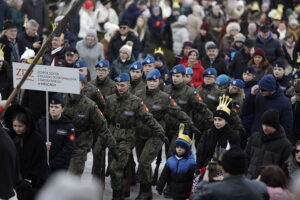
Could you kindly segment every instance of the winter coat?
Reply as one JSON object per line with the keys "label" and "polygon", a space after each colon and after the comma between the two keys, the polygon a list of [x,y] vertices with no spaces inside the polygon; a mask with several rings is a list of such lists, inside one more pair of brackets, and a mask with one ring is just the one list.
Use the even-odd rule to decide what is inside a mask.
{"label": "winter coat", "polygon": [[231,176],[227,177],[222,181],[213,183],[209,183],[204,181],[197,186],[195,191],[189,200],[211,199],[216,200],[234,200],[232,199],[239,200],[269,200],[269,197],[266,186],[261,182],[248,179],[241,175]]}
{"label": "winter coat", "polygon": [[101,4],[99,4],[99,6],[95,11],[95,15],[97,22],[100,26],[100,30],[104,31],[104,27],[101,25],[103,25],[107,22],[109,22],[113,24],[119,24],[119,18],[116,12],[113,8],[107,8],[105,7]]}
{"label": "winter coat", "polygon": [[134,28],[136,24],[136,21],[139,15],[141,15],[143,11],[142,11],[137,7],[136,3],[131,3],[128,7],[128,8],[124,10],[122,18],[122,20],[128,20],[129,24],[130,29],[131,28]]}
{"label": "winter coat", "polygon": [[61,66],[63,63],[65,59],[65,52],[66,48],[63,46],[54,50],[48,49],[50,50],[46,51],[42,58],[43,62],[44,65],[48,65]]}
{"label": "winter coat", "polygon": [[222,154],[222,150],[224,151],[229,143],[230,146],[237,145],[238,147],[240,143],[240,139],[238,135],[232,131],[228,124],[223,127],[224,128],[218,129],[216,129],[214,125],[210,130],[203,135],[199,144],[197,148],[197,158],[199,158],[198,163],[200,168],[205,167],[212,158],[219,159],[221,158],[215,156],[222,156],[219,154]]}
{"label": "winter coat", "polygon": [[293,44],[290,44],[286,42],[284,42],[284,44],[282,46],[285,58],[286,63],[292,67],[294,66],[295,62],[293,59],[293,54],[294,48],[296,43],[294,41]]}
{"label": "winter coat", "polygon": [[13,82],[11,72],[7,72],[2,69],[0,69],[0,93],[3,100],[9,99],[8,98],[13,89]]}
{"label": "winter coat", "polygon": [[288,190],[286,190],[280,187],[272,187],[268,186],[267,188],[270,198],[270,200],[289,200],[290,198]]}
{"label": "winter coat", "polygon": [[251,58],[251,55],[246,53],[244,48],[243,48],[238,52],[237,52],[232,61],[229,65],[228,70],[229,68],[229,75],[232,77],[236,79],[242,79],[242,76],[244,68],[246,67],[248,63]]}
{"label": "winter coat", "polygon": [[219,49],[220,53],[225,54],[226,54],[228,50],[232,45],[234,41],[234,40],[233,36],[229,35],[225,35],[222,40],[220,44]]}
{"label": "winter coat", "polygon": [[[11,65],[13,61],[12,58],[11,53],[12,55],[12,51],[13,51],[11,46],[13,45],[12,42],[9,41],[5,35],[3,35],[0,39],[0,43],[4,44],[5,46],[3,50],[4,54],[4,60],[10,64]],[[20,60],[21,55],[20,52],[26,47],[23,47],[21,43],[19,45],[18,40],[15,41],[17,42],[13,44],[17,45],[17,54],[19,54],[15,56],[17,56],[16,60],[14,60],[14,62],[19,62]]]}
{"label": "winter coat", "polygon": [[277,83],[278,83],[280,88],[281,88],[284,93],[292,86],[291,81],[291,77],[284,75],[283,76],[281,79],[276,79]]}
{"label": "winter coat", "polygon": [[3,199],[8,199],[14,196],[15,195],[13,189],[17,181],[18,175],[18,170],[19,165],[18,161],[17,152],[16,148],[13,142],[5,130],[6,129],[0,128],[0,156],[1,160],[0,171],[0,198]]}
{"label": "winter coat", "polygon": [[170,189],[170,193],[173,199],[185,199],[189,197],[189,192],[191,188],[193,181],[193,175],[195,170],[196,164],[194,157],[194,154],[190,151],[188,152],[187,152],[185,156],[180,159],[176,156],[176,154],[168,158],[168,159],[165,165],[158,181],[156,189],[160,192],[162,192],[164,188],[166,183],[167,183]]}
{"label": "winter coat", "polygon": [[89,71],[90,76],[92,80],[96,78],[97,76],[97,74],[95,66],[98,61],[102,59],[104,59],[104,53],[103,46],[102,44],[98,42],[97,37],[96,40],[93,44],[89,44],[87,43],[85,38],[84,38],[76,44],[76,49],[77,49],[80,56],[80,59],[84,60],[87,64],[87,67]]}
{"label": "winter coat", "polygon": [[217,75],[225,74],[229,74],[228,73],[226,66],[227,65],[225,61],[220,54],[218,55],[217,56],[211,64],[210,58],[206,55],[201,59],[203,67],[206,69],[211,67],[216,69],[217,73]]}
{"label": "winter coat", "polygon": [[204,82],[203,84],[196,89],[196,90],[199,94],[203,101],[207,106],[210,110],[210,111],[215,112],[216,109],[219,104],[219,98],[223,93],[222,91],[218,89],[216,84],[214,84],[206,85]]}
{"label": "winter coat", "polygon": [[134,34],[133,32],[128,32],[128,34],[125,40],[122,40],[119,32],[115,32],[117,33],[111,38],[109,45],[108,52],[109,61],[112,62],[119,57],[119,51],[122,46],[126,44],[127,41],[132,41],[133,43],[132,52],[132,56],[130,57],[134,57],[135,60],[138,59],[138,55],[140,50],[140,45],[141,45],[138,39]]}
{"label": "winter coat", "polygon": [[[59,170],[67,170],[70,162],[71,155],[74,149],[74,142],[71,135],[76,133],[75,128],[72,123],[70,119],[62,115],[60,119],[54,121],[50,115],[49,120],[49,140],[52,144],[49,153],[49,166],[52,172]],[[46,117],[42,117],[38,122],[36,128],[37,133],[41,136],[44,142],[48,141],[47,140],[46,135]],[[74,128],[74,132],[70,131]]]}
{"label": "winter coat", "polygon": [[293,151],[292,156],[291,154],[285,164],[286,167],[285,170],[287,174],[290,179],[295,180],[297,177],[297,173],[300,168],[300,163],[297,162],[295,157],[295,153],[294,152],[296,151]]}
{"label": "winter coat", "polygon": [[9,8],[5,0],[0,0],[0,11],[1,9],[0,16],[0,31],[2,31],[3,26],[3,22],[8,19],[9,19],[10,16],[8,15],[10,15]]}
{"label": "winter coat", "polygon": [[172,32],[173,44],[173,51],[175,55],[179,55],[181,52],[183,45],[184,42],[189,41],[189,33],[185,25],[178,24],[177,22],[171,25]]}
{"label": "winter coat", "polygon": [[256,67],[254,67],[254,72],[255,78],[254,78],[258,83],[260,79],[265,75],[269,74],[273,74],[273,68],[270,64],[266,69],[260,69]]}
{"label": "winter coat", "polygon": [[[202,66],[202,63],[199,59],[197,63],[197,64],[193,66],[192,67],[193,72],[192,81],[191,80],[192,85],[196,88],[202,85],[203,81],[203,77],[202,75],[205,70]],[[188,67],[188,59],[186,63],[181,62],[180,64],[185,65],[183,66]]]}
{"label": "winter coat", "polygon": [[300,140],[300,102],[298,101],[297,101],[292,104],[293,114],[294,121],[293,130],[293,136],[295,141]]}
{"label": "winter coat", "polygon": [[266,136],[263,132],[261,128],[259,132],[254,133],[249,139],[246,148],[246,152],[248,159],[248,163],[249,165],[248,170],[247,177],[253,179],[257,178],[261,171],[261,166],[272,165],[270,164],[281,166],[279,167],[284,167],[284,165],[290,155],[292,151],[292,146],[285,134],[283,127],[280,126],[279,130],[271,134],[267,135]]}
{"label": "winter coat", "polygon": [[[35,127],[33,119],[31,118],[31,114],[29,110],[19,105],[11,105],[7,110],[4,116],[4,120],[6,127],[10,130],[9,134],[14,143],[17,150],[20,166],[21,183],[16,188],[18,196],[22,196],[25,188],[24,187],[25,179],[31,181],[31,185],[34,189],[38,189],[42,186],[46,179],[48,174],[48,170],[46,148],[45,144],[42,139],[35,131]],[[26,132],[21,135],[17,135],[13,129],[12,123],[13,117],[18,113],[24,113],[28,121],[28,124],[26,124]],[[31,200],[32,199],[27,197],[23,199]]]}
{"label": "winter coat", "polygon": [[130,65],[134,62],[133,56],[130,60],[126,60],[125,62],[122,62],[120,58],[115,59],[111,65],[110,77],[113,81],[115,77],[116,77],[121,73],[129,73],[129,69]]}
{"label": "winter coat", "polygon": [[255,48],[260,48],[264,50],[266,55],[267,60],[271,63],[270,64],[274,65],[275,62],[283,61],[284,57],[284,56],[280,42],[277,40],[273,39],[272,34],[271,32],[269,38],[265,40],[260,37],[262,36],[258,35],[256,41]]}
{"label": "winter coat", "polygon": [[[242,112],[241,120],[242,118],[242,122],[244,127],[248,134],[249,133],[251,132],[252,123],[254,119],[254,114],[244,115]],[[243,104],[245,103],[245,99],[249,97],[251,94],[251,88],[258,83],[254,80],[253,80],[249,82],[245,82],[244,92],[245,96],[244,102]]]}
{"label": "winter coat", "polygon": [[24,30],[23,32],[19,33],[17,37],[18,43],[19,44],[21,45],[22,49],[20,49],[20,55],[22,55],[26,49],[26,47],[33,50],[37,53],[37,51],[40,49],[36,49],[33,47],[33,43],[34,43],[38,41],[39,41],[39,37],[40,36],[36,35],[33,37],[29,37]]}
{"label": "winter coat", "polygon": [[117,90],[115,83],[115,82],[108,77],[104,80],[102,81],[98,79],[98,76],[96,79],[90,82],[90,83],[94,85],[99,89],[101,93],[105,98],[106,99],[108,99],[108,97],[116,92]]}
{"label": "winter coat", "polygon": [[98,25],[95,18],[94,12],[92,11],[87,10],[83,8],[81,8],[79,12],[80,20],[79,22],[80,28],[79,32],[78,37],[82,38],[86,37],[86,35],[88,31],[90,28],[94,28],[94,29],[98,30]]}
{"label": "winter coat", "polygon": [[212,14],[206,18],[206,22],[210,25],[210,30],[209,30],[211,35],[215,38],[218,36],[219,32],[214,31],[213,29],[217,27],[217,28],[222,27],[223,23],[225,22],[225,18],[220,14],[219,16],[214,16],[216,15]]}
{"label": "winter coat", "polygon": [[199,33],[198,35],[193,42],[193,48],[197,49],[199,53],[199,57],[200,59],[204,57],[206,55],[205,46],[206,42],[211,41],[215,42],[215,40],[211,34],[210,33],[206,33],[208,34],[204,37],[202,37]]}
{"label": "winter coat", "polygon": [[243,109],[243,114],[245,115],[249,115],[254,114],[254,120],[252,125],[251,132],[252,133],[259,131],[261,128],[261,117],[264,112],[270,109],[277,109],[280,115],[280,124],[284,127],[286,135],[290,135],[292,134],[293,122],[293,116],[292,107],[291,103],[287,97],[285,97],[283,92],[279,87],[277,84],[277,89],[275,93],[270,96],[266,97],[262,96],[260,92],[256,95],[249,95],[245,100],[244,106]]}
{"label": "winter coat", "polygon": [[190,14],[189,16],[188,14],[187,21],[187,29],[189,33],[189,41],[194,41],[197,36],[198,34],[199,36],[199,32],[202,22],[202,18],[199,14],[199,17],[198,15]]}
{"label": "winter coat", "polygon": [[48,28],[48,11],[46,3],[44,0],[37,0],[34,4],[32,0],[24,0],[23,4],[22,5],[21,10],[23,17],[26,13],[28,17],[28,19],[33,19],[37,21],[39,25],[38,33],[41,35],[42,33],[42,29],[44,28]]}

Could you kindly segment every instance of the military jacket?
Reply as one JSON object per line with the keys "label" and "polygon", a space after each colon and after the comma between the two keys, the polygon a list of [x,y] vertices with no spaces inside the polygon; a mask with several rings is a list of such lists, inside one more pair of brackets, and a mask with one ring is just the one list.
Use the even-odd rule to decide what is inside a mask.
{"label": "military jacket", "polygon": [[117,91],[116,85],[115,82],[108,77],[104,80],[99,80],[98,76],[96,79],[90,82],[92,84],[98,88],[106,100],[110,95],[111,95],[116,93]]}
{"label": "military jacket", "polygon": [[207,106],[210,110],[210,111],[215,112],[216,109],[219,104],[219,97],[224,93],[220,90],[219,90],[215,84],[209,85],[202,84],[202,86],[198,87],[196,90],[199,94],[203,101]]}
{"label": "military jacket", "polygon": [[90,83],[85,83],[85,85],[83,89],[81,90],[81,94],[85,95],[86,96],[90,99],[94,101],[102,111],[105,106],[105,100],[102,94],[98,88]]}
{"label": "military jacket", "polygon": [[144,81],[143,82],[142,78],[140,79],[131,81],[131,86],[129,90],[132,94],[137,94],[135,93],[139,90],[142,90],[146,85]]}
{"label": "military jacket", "polygon": [[107,127],[107,123],[105,118],[94,102],[84,95],[75,95],[72,100],[69,95],[66,95],[64,100],[65,104],[64,109],[64,114],[72,120],[72,122],[79,134],[90,134],[91,131],[95,134],[99,135],[104,142],[103,142],[106,146],[110,148],[115,147],[116,142],[112,135]]}

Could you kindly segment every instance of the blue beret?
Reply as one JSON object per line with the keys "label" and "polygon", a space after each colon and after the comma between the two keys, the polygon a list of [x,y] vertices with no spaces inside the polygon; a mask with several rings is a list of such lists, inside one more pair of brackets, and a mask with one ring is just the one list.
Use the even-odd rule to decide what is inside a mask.
{"label": "blue beret", "polygon": [[185,74],[188,75],[193,75],[193,71],[192,68],[188,67],[187,69],[186,67],[186,71]]}
{"label": "blue beret", "polygon": [[87,67],[87,65],[85,61],[83,60],[78,60],[74,65],[74,66],[72,67],[77,68]]}
{"label": "blue beret", "polygon": [[186,69],[185,66],[184,66],[180,64],[179,64],[175,66],[174,66],[171,71],[171,75],[172,74],[182,73],[185,74]]}
{"label": "blue beret", "polygon": [[131,63],[130,70],[133,70],[142,69],[143,67],[142,63],[139,61],[135,61],[132,65]]}
{"label": "blue beret", "polygon": [[250,66],[246,66],[243,71],[244,73],[248,73],[253,74],[255,73],[254,67]]}
{"label": "blue beret", "polygon": [[147,74],[146,79],[147,80],[155,80],[160,78],[161,76],[161,75],[158,69],[153,69]]}
{"label": "blue beret", "polygon": [[83,76],[80,72],[79,74],[79,80],[81,81],[85,80],[84,74]]}
{"label": "blue beret", "polygon": [[60,104],[64,105],[64,100],[62,95],[60,94],[56,94],[52,96],[50,100],[50,104]]}
{"label": "blue beret", "polygon": [[125,82],[130,81],[130,77],[128,73],[123,73],[119,74],[115,79],[115,82]]}
{"label": "blue beret", "polygon": [[215,83],[220,86],[223,85],[228,84],[230,80],[228,76],[224,74],[220,74],[222,75],[219,75],[216,79]]}
{"label": "blue beret", "polygon": [[215,75],[216,77],[217,73],[217,72],[215,68],[207,68],[203,73],[203,77],[207,75]]}
{"label": "blue beret", "polygon": [[155,60],[152,56],[148,56],[143,60],[142,65],[154,63],[155,61]]}
{"label": "blue beret", "polygon": [[240,88],[244,88],[245,86],[244,80],[243,82],[241,79],[233,79],[230,81],[230,85],[232,85]]}
{"label": "blue beret", "polygon": [[300,79],[300,71],[299,70],[295,72],[293,76],[293,79]]}
{"label": "blue beret", "polygon": [[100,61],[96,63],[95,67],[98,68],[96,67],[105,68],[109,68],[110,66],[110,64],[108,60],[102,59],[104,60],[100,60]]}
{"label": "blue beret", "polygon": [[275,91],[276,89],[276,81],[275,77],[271,74],[270,74],[263,76],[259,82],[259,88],[266,91]]}

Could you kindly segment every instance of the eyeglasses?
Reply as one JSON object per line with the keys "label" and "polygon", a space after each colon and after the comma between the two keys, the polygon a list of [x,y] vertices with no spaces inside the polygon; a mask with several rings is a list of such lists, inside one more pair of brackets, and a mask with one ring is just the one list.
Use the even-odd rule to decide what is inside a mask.
{"label": "eyeglasses", "polygon": [[127,26],[121,26],[120,29],[125,29],[123,30],[127,29]]}

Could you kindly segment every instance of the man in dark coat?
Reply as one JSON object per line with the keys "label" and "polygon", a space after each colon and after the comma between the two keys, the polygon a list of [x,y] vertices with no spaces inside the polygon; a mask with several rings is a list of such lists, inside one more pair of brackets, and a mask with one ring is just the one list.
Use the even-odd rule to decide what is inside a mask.
{"label": "man in dark coat", "polygon": [[284,59],[284,55],[280,42],[277,40],[273,39],[272,34],[268,26],[262,26],[256,40],[255,48],[260,48],[264,50],[265,51],[267,60],[268,60],[273,66],[276,61],[279,62],[279,61]]}
{"label": "man in dark coat", "polygon": [[220,54],[218,49],[215,43],[210,41],[211,42],[207,42],[205,46],[206,54],[201,60],[202,62],[202,66],[206,69],[212,67],[210,68],[215,68],[217,71],[217,75],[223,74],[227,74],[226,63]]}
{"label": "man in dark coat", "polygon": [[242,150],[235,146],[234,145],[231,149],[224,153],[221,163],[224,171],[224,179],[219,182],[208,183],[209,170],[207,170],[205,175],[203,181],[199,183],[196,187],[195,191],[189,200],[211,199],[209,200],[230,200],[234,199],[253,200],[253,199],[260,200],[268,200],[269,198],[268,192],[266,186],[262,183],[257,181],[253,181],[248,179],[243,176],[246,170],[247,162],[245,153]]}
{"label": "man in dark coat", "polygon": [[14,196],[15,195],[13,189],[17,181],[18,170],[17,151],[13,142],[4,129],[1,126],[0,131],[0,156],[1,160],[0,171],[0,199],[8,199]]}
{"label": "man in dark coat", "polygon": [[292,146],[286,136],[283,128],[279,122],[279,111],[273,109],[265,111],[261,119],[261,130],[253,134],[250,138],[247,145],[246,150],[249,165],[248,170],[247,176],[252,179],[256,178],[260,175],[261,167],[268,165],[277,165],[283,168],[285,165],[285,163],[292,152]]}
{"label": "man in dark coat", "polygon": [[129,25],[128,21],[122,21],[119,23],[120,29],[120,30],[111,38],[108,50],[108,53],[109,61],[112,62],[116,59],[117,59],[119,55],[119,51],[121,47],[127,43],[127,41],[133,41],[132,54],[136,60],[137,58],[138,60],[138,56],[140,48],[140,43],[138,39],[134,34],[134,33],[129,30]]}
{"label": "man in dark coat", "polygon": [[62,95],[58,94],[53,95],[50,101],[50,106],[49,111],[50,109],[49,126],[49,142],[47,141],[46,130],[46,118],[44,117],[40,119],[37,125],[37,132],[43,139],[49,152],[49,165],[51,172],[62,169],[67,170],[69,165],[70,160],[74,147],[75,132],[75,128],[72,123],[73,122],[61,113],[64,111],[64,103]]}
{"label": "man in dark coat", "polygon": [[244,44],[244,47],[238,52],[236,54],[233,60],[230,64],[228,68],[229,70],[229,75],[234,78],[238,79],[242,79],[243,72],[248,63],[251,58],[250,52],[254,45],[254,43],[252,40],[248,39],[247,39]]}
{"label": "man in dark coat", "polygon": [[245,100],[243,110],[243,115],[249,115],[254,114],[254,120],[252,124],[251,133],[256,132],[260,130],[260,120],[262,115],[266,110],[271,109],[278,109],[280,117],[279,118],[280,123],[283,127],[286,133],[289,137],[292,133],[293,123],[293,118],[292,107],[291,103],[280,88],[275,79],[273,75],[269,74],[263,77],[259,82],[259,84],[252,87],[251,90],[251,94]]}
{"label": "man in dark coat", "polygon": [[0,11],[1,9],[0,16],[0,31],[4,30],[3,29],[3,22],[8,19],[9,19],[9,14],[10,14],[8,5],[7,4],[5,0],[0,0]]}
{"label": "man in dark coat", "polygon": [[40,26],[39,27],[38,31],[39,35],[40,35],[48,29],[48,11],[46,3],[44,0],[24,0],[23,5],[22,3],[21,11],[23,15],[27,15],[28,17],[28,19],[33,19],[37,21]]}

